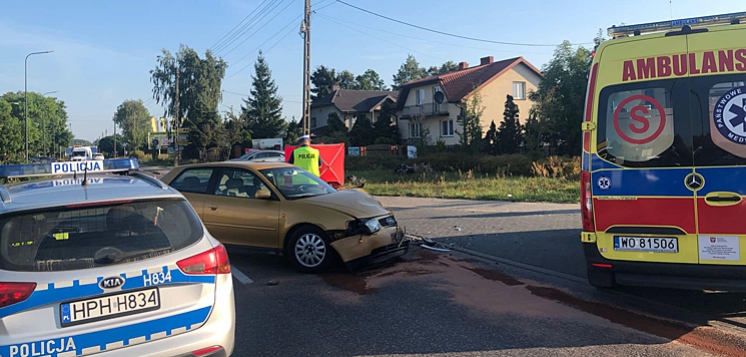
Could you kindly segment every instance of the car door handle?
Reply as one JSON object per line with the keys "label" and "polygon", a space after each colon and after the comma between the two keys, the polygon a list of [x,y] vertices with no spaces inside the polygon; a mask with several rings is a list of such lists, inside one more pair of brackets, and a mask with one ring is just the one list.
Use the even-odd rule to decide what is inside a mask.
{"label": "car door handle", "polygon": [[732,206],[737,205],[742,202],[742,197],[740,194],[731,192],[711,192],[705,196],[705,201],[708,205],[713,206]]}
{"label": "car door handle", "polygon": [[212,205],[208,205],[209,208],[213,211],[217,210],[219,208],[216,206]]}

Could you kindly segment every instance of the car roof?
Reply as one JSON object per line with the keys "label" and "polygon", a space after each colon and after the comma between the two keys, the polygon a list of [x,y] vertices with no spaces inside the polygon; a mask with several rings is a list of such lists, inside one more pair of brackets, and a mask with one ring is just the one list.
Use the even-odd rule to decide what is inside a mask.
{"label": "car roof", "polygon": [[288,163],[280,162],[263,162],[241,161],[223,161],[221,162],[216,162],[195,164],[179,166],[180,167],[176,168],[183,172],[184,169],[202,167],[208,168],[211,167],[227,167],[246,168],[250,168],[255,170],[259,170],[294,166]]}
{"label": "car roof", "polygon": [[5,213],[56,207],[74,204],[80,204],[122,200],[137,200],[159,198],[184,198],[181,194],[159,181],[142,174],[124,175],[102,174],[88,174],[87,178],[88,184],[83,187],[83,175],[78,175],[76,179],[70,176],[29,181],[6,185],[2,188],[2,203],[0,207],[0,213]]}

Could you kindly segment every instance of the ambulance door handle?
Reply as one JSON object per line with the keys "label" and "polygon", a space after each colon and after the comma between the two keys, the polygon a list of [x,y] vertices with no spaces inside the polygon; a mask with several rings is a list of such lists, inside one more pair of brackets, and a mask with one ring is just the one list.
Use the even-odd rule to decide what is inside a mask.
{"label": "ambulance door handle", "polygon": [[705,195],[705,201],[708,205],[713,206],[733,206],[738,204],[742,201],[742,197],[740,194],[731,192],[713,192]]}

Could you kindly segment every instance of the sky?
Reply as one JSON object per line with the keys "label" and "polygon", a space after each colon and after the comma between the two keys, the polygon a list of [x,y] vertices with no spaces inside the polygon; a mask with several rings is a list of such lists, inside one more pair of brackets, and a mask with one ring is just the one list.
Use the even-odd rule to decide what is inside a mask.
{"label": "sky", "polygon": [[[163,48],[176,53],[181,43],[202,53],[211,48],[228,63],[219,111],[238,111],[250,88],[254,62],[259,49],[263,50],[283,100],[283,113],[288,120],[302,116],[302,59],[303,41],[298,33],[305,0],[278,0],[265,17],[231,40],[227,47],[218,42],[261,4],[264,0],[133,0],[114,2],[67,0],[4,1],[0,16],[0,93],[24,90],[24,58],[28,53],[51,50],[55,52],[28,57],[28,91],[45,92],[58,91],[54,96],[65,102],[75,137],[91,140],[114,131],[112,117],[118,105],[128,99],[142,99],[153,116],[163,116],[163,107],[153,100],[149,71],[156,67],[156,58]],[[370,68],[376,70],[390,87],[393,76],[409,54],[414,55],[423,67],[428,67],[450,61],[478,64],[481,57],[494,56],[496,60],[522,56],[539,68],[551,59],[555,45],[565,40],[580,44],[591,42],[598,31],[620,23],[631,24],[733,12],[746,11],[743,0],[702,1],[698,0],[533,0],[511,1],[483,0],[344,0],[349,3],[392,18],[445,32],[495,41],[538,44],[547,46],[511,46],[454,38],[417,29],[376,17],[332,0],[311,0],[315,12],[311,21],[311,67],[322,65],[359,74]]]}

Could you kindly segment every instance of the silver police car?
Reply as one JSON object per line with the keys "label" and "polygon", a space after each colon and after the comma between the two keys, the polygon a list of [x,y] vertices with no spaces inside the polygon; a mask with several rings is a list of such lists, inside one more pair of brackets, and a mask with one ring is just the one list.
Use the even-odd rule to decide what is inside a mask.
{"label": "silver police car", "polygon": [[0,177],[47,176],[55,177],[0,186],[0,357],[25,357],[40,356],[63,357],[93,355],[105,357],[128,356],[228,356],[233,352],[235,324],[234,299],[229,260],[225,248],[210,236],[189,204],[182,195],[156,179],[132,170],[139,168],[135,159],[0,166]]}

